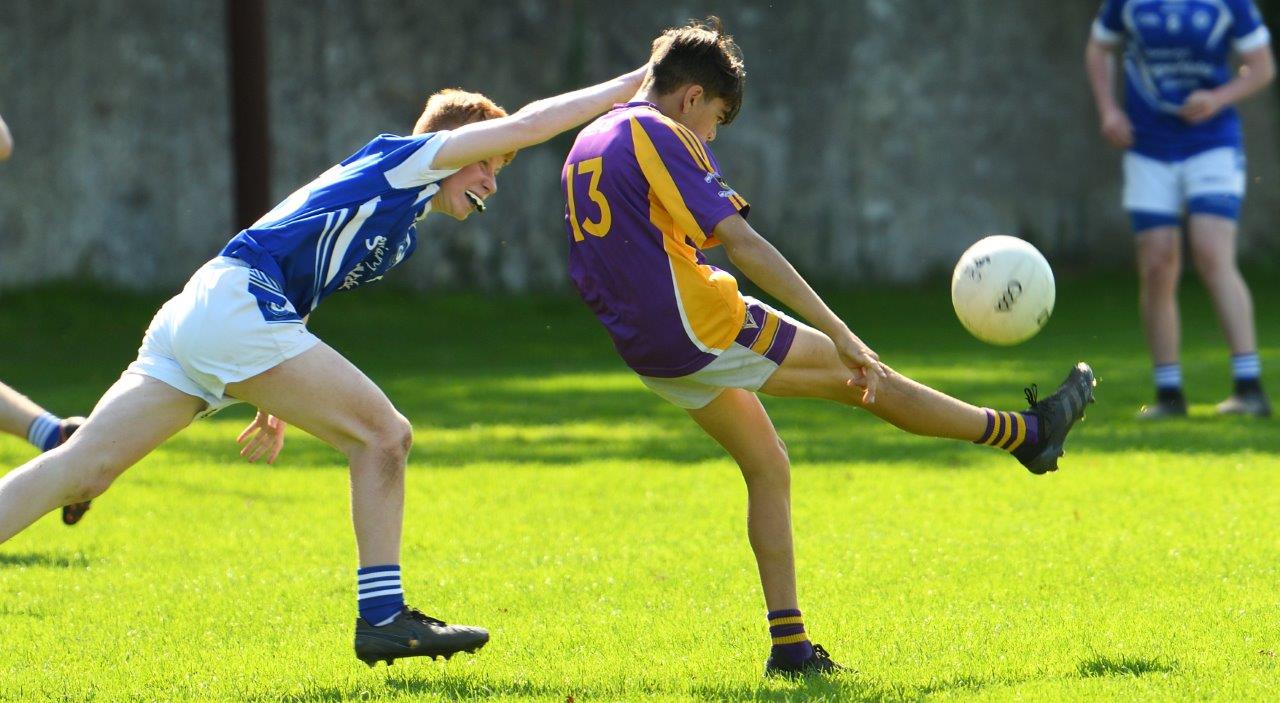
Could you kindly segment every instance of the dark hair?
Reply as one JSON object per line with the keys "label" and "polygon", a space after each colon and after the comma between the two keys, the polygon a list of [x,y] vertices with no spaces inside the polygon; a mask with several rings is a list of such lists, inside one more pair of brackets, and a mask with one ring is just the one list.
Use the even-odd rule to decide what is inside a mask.
{"label": "dark hair", "polygon": [[659,94],[669,94],[683,86],[692,84],[701,86],[709,99],[722,98],[726,104],[726,112],[723,124],[731,123],[740,111],[746,75],[740,50],[731,36],[724,34],[719,17],[712,16],[703,21],[691,20],[685,26],[669,28],[654,40],[650,59],[651,71],[648,81]]}

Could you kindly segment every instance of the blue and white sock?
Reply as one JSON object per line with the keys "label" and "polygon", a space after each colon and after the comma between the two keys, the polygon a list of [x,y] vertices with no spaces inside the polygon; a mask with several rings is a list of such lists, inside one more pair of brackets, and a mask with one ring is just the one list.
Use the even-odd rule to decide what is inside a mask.
{"label": "blue and white sock", "polygon": [[1261,392],[1261,363],[1258,353],[1252,353],[1232,355],[1232,369],[1234,384],[1234,393],[1238,395]]}
{"label": "blue and white sock", "polygon": [[55,447],[60,443],[61,437],[60,427],[62,419],[50,413],[45,412],[34,420],[28,429],[27,438],[30,443],[42,451],[47,451]]}
{"label": "blue and white sock", "polygon": [[358,608],[360,617],[372,625],[379,626],[390,623],[405,607],[401,578],[401,570],[398,564],[361,567],[357,570],[358,591]]}
{"label": "blue and white sock", "polygon": [[1255,380],[1259,378],[1261,374],[1261,364],[1259,355],[1255,352],[1254,353],[1240,354],[1232,355],[1231,360],[1232,366],[1233,380],[1237,381],[1244,381]]}
{"label": "blue and white sock", "polygon": [[1180,363],[1176,363],[1156,365],[1154,368],[1154,380],[1157,390],[1181,390],[1183,381]]}

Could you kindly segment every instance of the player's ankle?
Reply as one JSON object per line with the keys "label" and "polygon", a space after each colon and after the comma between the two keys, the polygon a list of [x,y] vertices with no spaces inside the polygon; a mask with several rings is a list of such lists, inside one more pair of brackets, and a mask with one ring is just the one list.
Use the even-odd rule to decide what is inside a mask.
{"label": "player's ankle", "polygon": [[360,617],[372,625],[379,626],[391,622],[405,607],[400,568],[398,564],[363,567],[357,570],[358,590],[358,609]]}
{"label": "player's ankle", "polygon": [[987,418],[986,428],[981,435],[974,443],[1003,449],[1010,452],[1014,452],[1026,446],[1032,446],[1038,443],[1040,432],[1040,418],[1032,411],[1018,412],[1000,411],[984,408]]}
{"label": "player's ankle", "polygon": [[771,611],[767,614],[772,645],[770,655],[771,660],[784,666],[800,664],[813,656],[814,650],[805,630],[801,612],[797,609]]}

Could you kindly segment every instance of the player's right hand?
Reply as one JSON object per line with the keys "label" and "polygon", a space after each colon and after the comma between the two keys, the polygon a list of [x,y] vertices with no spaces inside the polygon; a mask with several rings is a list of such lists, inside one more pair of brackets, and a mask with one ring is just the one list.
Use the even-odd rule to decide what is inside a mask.
{"label": "player's right hand", "polygon": [[878,354],[872,350],[855,335],[851,332],[837,336],[833,341],[842,362],[856,374],[848,383],[852,387],[862,388],[862,404],[873,404],[875,400],[875,392],[880,380],[887,377],[888,373],[879,360]]}
{"label": "player's right hand", "polygon": [[254,420],[241,432],[236,441],[243,446],[239,454],[252,464],[265,455],[269,464],[273,464],[283,447],[285,430],[287,426],[283,420],[259,410]]}
{"label": "player's right hand", "polygon": [[1119,149],[1129,149],[1133,144],[1133,131],[1131,122],[1125,113],[1117,108],[1109,111],[1102,118],[1100,130],[1105,139],[1113,146]]}

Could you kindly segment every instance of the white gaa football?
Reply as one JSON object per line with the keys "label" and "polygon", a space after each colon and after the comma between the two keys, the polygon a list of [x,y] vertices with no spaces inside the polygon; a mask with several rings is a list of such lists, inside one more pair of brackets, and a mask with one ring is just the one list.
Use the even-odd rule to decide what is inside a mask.
{"label": "white gaa football", "polygon": [[957,316],[965,328],[978,339],[995,345],[1014,345],[1030,339],[1045,325],[1053,311],[1055,300],[1055,284],[1052,270],[1045,258],[1032,244],[1018,238],[1004,235],[993,235],[981,239],[964,252],[954,270],[951,286],[952,301]]}

